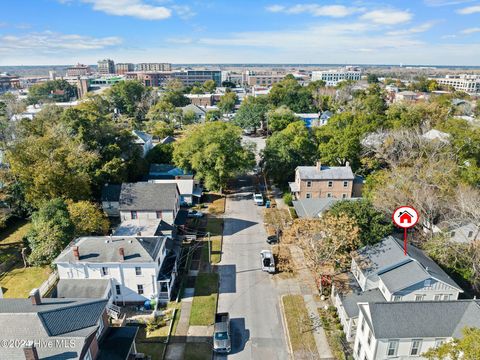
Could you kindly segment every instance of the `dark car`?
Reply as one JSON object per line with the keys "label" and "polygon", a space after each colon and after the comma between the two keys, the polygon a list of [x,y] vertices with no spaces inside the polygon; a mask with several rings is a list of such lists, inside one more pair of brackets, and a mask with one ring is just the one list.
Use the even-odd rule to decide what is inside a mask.
{"label": "dark car", "polygon": [[276,235],[271,235],[267,237],[267,243],[270,244],[274,244],[278,243],[278,236]]}

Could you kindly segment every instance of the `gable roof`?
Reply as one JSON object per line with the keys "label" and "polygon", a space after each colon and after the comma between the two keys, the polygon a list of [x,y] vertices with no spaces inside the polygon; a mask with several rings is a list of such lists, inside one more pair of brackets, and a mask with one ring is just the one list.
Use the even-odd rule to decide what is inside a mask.
{"label": "gable roof", "polygon": [[383,295],[379,289],[372,289],[366,291],[354,292],[344,295],[340,295],[340,299],[345,311],[349,318],[354,318],[358,317],[359,311],[358,303],[367,302],[373,302],[386,301]]}
{"label": "gable roof", "polygon": [[[76,299],[60,299],[42,298],[42,303],[38,305],[33,305],[30,299],[0,299],[0,338],[7,340],[30,339],[37,341],[49,340],[53,337],[57,338],[66,337],[69,345],[67,352],[64,347],[36,347],[40,359],[79,359],[87,339],[98,328],[97,324],[101,318],[108,300]],[[0,359],[25,359],[22,347],[13,348],[0,347]]]}
{"label": "gable roof", "polygon": [[180,195],[192,195],[201,196],[202,189],[199,185],[199,189],[195,189],[197,184],[198,186],[198,181],[193,179],[187,179],[181,178],[183,179],[158,179],[148,180],[152,183],[165,184],[172,183],[177,184]]}
{"label": "gable roof", "polygon": [[122,184],[119,202],[119,211],[125,210],[152,211],[171,210],[175,209],[178,189],[176,184],[172,183],[166,184],[161,184],[145,182],[139,182],[135,183],[126,183]]}
{"label": "gable roof", "polygon": [[138,130],[133,130],[132,133],[136,138],[135,141],[135,143],[140,144],[144,144],[152,140],[152,136],[142,131]]}
{"label": "gable roof", "polygon": [[350,166],[335,167],[325,166],[321,166],[320,170],[315,166],[298,166],[297,169],[299,173],[300,178],[303,180],[353,180],[354,176]]}
{"label": "gable roof", "polygon": [[360,198],[347,198],[345,199],[335,198],[308,198],[300,199],[293,201],[293,205],[297,214],[299,218],[315,218],[325,211],[329,210],[333,205],[335,203],[339,201],[345,201],[356,200]]}
{"label": "gable roof", "polygon": [[480,327],[480,302],[475,300],[457,300],[453,301],[430,301],[408,302],[387,302],[367,303],[359,304],[360,310],[368,321],[376,339],[396,338],[457,337],[461,337],[461,332],[464,327]]}
{"label": "gable roof", "polygon": [[119,184],[107,184],[103,186],[101,196],[101,201],[109,202],[118,202],[119,200],[121,189],[121,185]]}
{"label": "gable roof", "polygon": [[[55,259],[54,263],[63,263],[67,262],[72,263],[117,263],[121,262],[126,263],[133,263],[156,262],[161,246],[166,239],[165,237],[132,237],[103,236],[99,237],[82,237],[77,239],[69,246]],[[76,260],[73,254],[73,246],[77,246],[80,255],[79,260]],[[121,247],[124,251],[124,260],[121,261],[119,253]]]}
{"label": "gable roof", "polygon": [[[415,278],[419,281],[425,280],[427,275],[445,283],[463,292],[463,290],[430,258],[421,250],[414,246],[409,244],[407,248],[407,256],[405,256],[402,242],[392,236],[388,236],[378,243],[372,246],[367,246],[360,249],[354,253],[354,257],[361,270],[365,276],[379,275],[383,279],[388,282],[394,291],[400,290],[400,287],[407,284],[412,285],[414,284],[409,282]],[[409,264],[414,260],[417,264]]]}

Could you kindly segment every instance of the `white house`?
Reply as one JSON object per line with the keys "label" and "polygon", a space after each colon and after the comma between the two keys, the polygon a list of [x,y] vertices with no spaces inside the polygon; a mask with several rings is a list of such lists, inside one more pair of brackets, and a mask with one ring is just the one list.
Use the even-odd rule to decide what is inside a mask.
{"label": "white house", "polygon": [[148,152],[153,148],[153,137],[150,135],[142,131],[136,130],[132,130],[132,134],[134,137],[134,143],[140,147],[142,151],[142,156],[145,157]]}
{"label": "white house", "polygon": [[403,244],[394,237],[390,236],[385,238],[379,243],[372,246],[367,246],[357,251],[352,258],[351,270],[353,277],[350,287],[351,293],[337,291],[334,287],[332,292],[333,302],[337,309],[348,340],[352,340],[357,326],[358,310],[355,304],[359,302],[384,301],[393,302],[416,301],[441,301],[456,300],[463,291],[437,264],[420,250],[412,245],[408,245],[407,255],[404,254]]}
{"label": "white house", "polygon": [[356,330],[354,346],[354,360],[383,360],[390,359],[405,360],[409,359],[426,360],[421,355],[430,349],[455,338],[461,338],[464,327],[480,327],[480,302],[476,300],[458,300],[452,301],[395,302],[397,303],[383,302],[359,303],[359,325]]}
{"label": "white house", "polygon": [[77,280],[92,279],[110,279],[114,302],[118,304],[142,303],[149,299],[156,299],[163,301],[170,299],[171,293],[176,280],[178,249],[175,243],[170,238],[162,236],[142,237],[132,236],[103,236],[99,237],[82,237],[77,239],[60,254],[54,262],[57,266],[60,282],[64,279]]}
{"label": "white house", "polygon": [[190,205],[195,204],[199,202],[202,195],[203,189],[199,181],[192,178],[190,179],[181,178],[179,179],[166,179],[156,180],[158,179],[148,180],[152,183],[163,184],[176,184],[178,188],[180,195],[180,205]]}

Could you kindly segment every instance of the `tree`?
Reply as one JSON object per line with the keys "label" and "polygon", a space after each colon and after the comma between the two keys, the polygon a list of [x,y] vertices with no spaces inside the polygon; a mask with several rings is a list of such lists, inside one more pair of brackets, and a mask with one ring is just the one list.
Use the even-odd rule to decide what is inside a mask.
{"label": "tree", "polygon": [[462,337],[458,339],[454,339],[450,342],[446,342],[437,347],[433,348],[421,355],[429,360],[473,360],[480,359],[480,328],[472,327],[465,327],[462,331]]}
{"label": "tree", "polygon": [[70,101],[76,97],[76,88],[65,80],[52,80],[39,84],[35,84],[29,88],[29,92],[27,100],[28,104],[36,104],[46,102],[66,102]]}
{"label": "tree", "polygon": [[342,214],[354,219],[360,230],[359,236],[362,245],[371,245],[378,242],[393,231],[393,227],[391,223],[391,219],[387,218],[384,214],[376,210],[368,200],[364,199],[360,199],[358,200],[347,200],[338,202],[333,205],[329,211],[329,214],[338,216]]}
{"label": "tree", "polygon": [[172,143],[168,144],[158,144],[152,149],[148,152],[145,158],[148,163],[151,164],[155,163],[156,164],[168,164],[172,163],[173,157],[173,151],[174,147]]}
{"label": "tree", "polygon": [[315,109],[313,105],[313,99],[311,90],[300,85],[296,79],[292,76],[287,75],[283,80],[273,85],[268,95],[268,100],[274,107],[278,107],[284,105],[293,111],[299,113],[306,113],[314,111]]}
{"label": "tree", "polygon": [[178,141],[175,147],[173,156],[174,162],[178,167],[188,171],[194,171],[198,179],[203,180],[207,188],[214,190],[222,190],[226,185],[228,179],[239,173],[249,170],[254,167],[255,161],[252,146],[246,145],[242,145],[242,134],[241,129],[229,123],[217,122],[206,122],[208,123],[195,125],[187,129],[184,137]]}
{"label": "tree", "polygon": [[217,105],[221,112],[224,113],[231,113],[235,109],[235,105],[237,101],[237,95],[233,92],[228,92],[220,98],[220,100]]}
{"label": "tree", "polygon": [[51,263],[74,237],[74,225],[71,220],[65,202],[61,199],[56,198],[43,203],[39,208],[39,210],[32,215],[32,225],[26,237],[30,248],[31,252],[28,258],[29,263],[35,265],[46,265]]}
{"label": "tree", "polygon": [[117,109],[120,113],[139,120],[143,119],[144,114],[139,113],[139,105],[144,98],[144,95],[150,90],[138,81],[123,81],[115,84],[107,91],[107,96],[113,107]]}
{"label": "tree", "polygon": [[223,81],[222,84],[223,87],[230,88],[235,88],[236,86],[236,84],[230,81]]}
{"label": "tree", "polygon": [[74,237],[92,235],[107,235],[109,228],[109,222],[107,217],[103,211],[95,204],[89,201],[84,201],[74,202],[70,200],[66,202],[70,219],[74,226]]}
{"label": "tree", "polygon": [[215,92],[216,86],[216,82],[213,80],[206,80],[202,86],[202,87],[205,93],[210,94]]}
{"label": "tree", "polygon": [[280,131],[286,128],[289,124],[300,120],[300,118],[295,115],[295,113],[285,106],[281,106],[281,107],[268,111],[267,116],[268,127],[268,131],[273,133],[274,132]]}
{"label": "tree", "polygon": [[268,109],[267,99],[260,97],[247,97],[242,103],[234,118],[234,123],[240,127],[244,129],[252,129],[256,130],[263,125],[266,119],[266,116]]}
{"label": "tree", "polygon": [[149,121],[145,123],[145,127],[148,133],[150,134],[157,139],[162,139],[168,136],[173,136],[174,134],[174,125],[168,123],[164,121]]}
{"label": "tree", "polygon": [[262,155],[262,161],[265,169],[269,176],[278,184],[282,186],[286,186],[288,181],[294,177],[295,168],[298,166],[311,164],[316,160],[317,156],[316,146],[307,129],[303,121],[298,121],[288,125],[284,130],[275,133],[268,139]]}
{"label": "tree", "polygon": [[374,84],[379,82],[378,76],[375,74],[368,74],[367,78],[367,82],[370,84]]}
{"label": "tree", "polygon": [[162,98],[162,99],[149,109],[148,114],[147,112],[146,118],[151,121],[160,121],[171,124],[180,123],[182,115],[182,110],[175,107],[172,103],[167,101]]}
{"label": "tree", "polygon": [[187,110],[182,113],[182,117],[181,122],[183,126],[185,125],[189,125],[195,123],[197,120],[197,114],[192,110]]}
{"label": "tree", "polygon": [[222,118],[222,114],[220,110],[219,110],[214,109],[214,110],[208,110],[205,116],[205,120],[206,122],[217,121],[221,119]]}

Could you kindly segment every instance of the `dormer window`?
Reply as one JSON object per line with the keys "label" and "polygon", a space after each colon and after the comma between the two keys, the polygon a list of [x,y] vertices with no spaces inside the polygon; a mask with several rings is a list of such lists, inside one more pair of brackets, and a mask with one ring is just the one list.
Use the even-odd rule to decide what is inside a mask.
{"label": "dormer window", "polygon": [[333,187],[333,181],[328,181],[328,186],[329,188]]}
{"label": "dormer window", "polygon": [[306,184],[307,187],[311,187],[312,186],[312,182],[311,181],[307,181]]}
{"label": "dormer window", "polygon": [[138,217],[137,211],[131,211],[131,219],[137,219]]}

